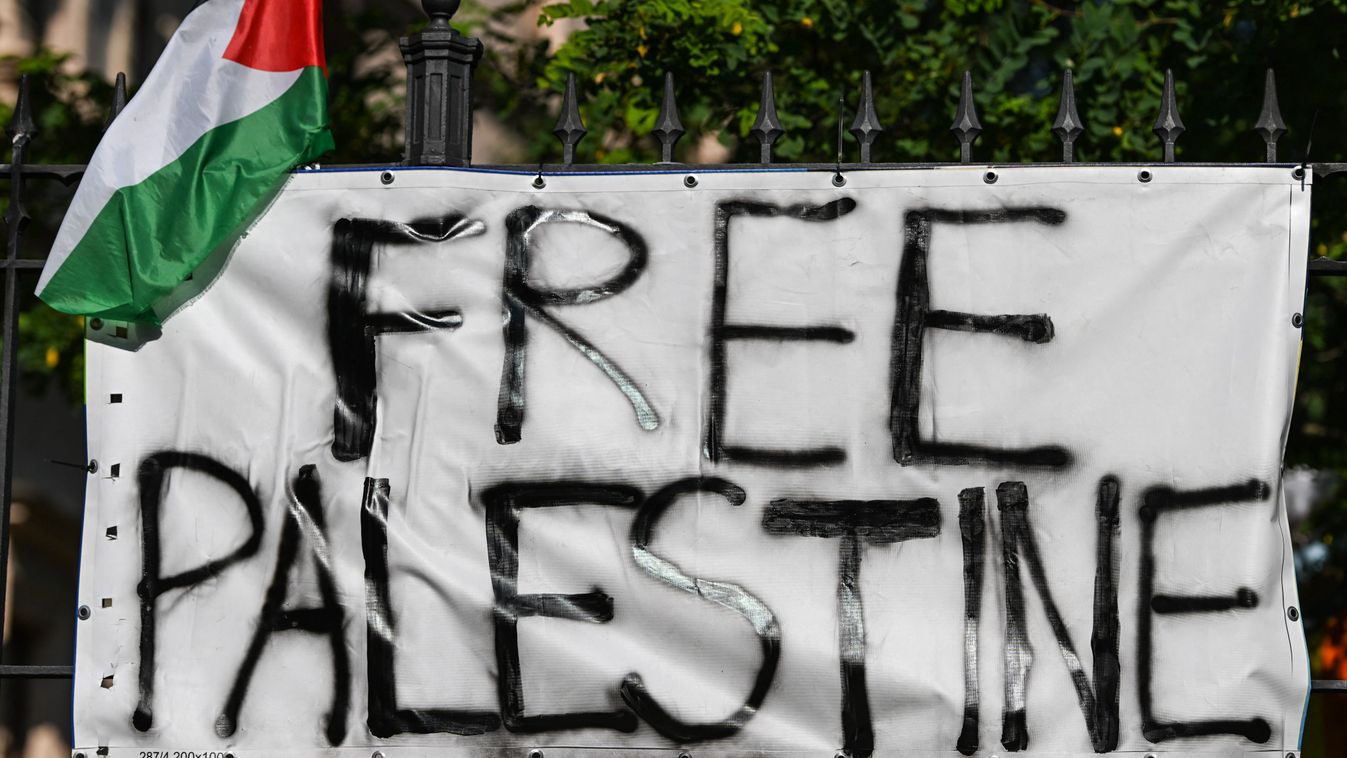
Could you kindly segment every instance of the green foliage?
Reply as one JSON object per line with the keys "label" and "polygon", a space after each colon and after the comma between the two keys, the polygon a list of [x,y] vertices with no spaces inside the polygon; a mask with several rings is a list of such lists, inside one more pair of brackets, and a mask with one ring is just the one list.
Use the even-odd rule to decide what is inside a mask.
{"label": "green foliage", "polygon": [[587,24],[548,60],[535,59],[536,90],[519,92],[521,98],[560,89],[568,72],[585,81],[589,101],[582,110],[593,132],[604,135],[604,145],[591,147],[595,161],[651,159],[654,145],[646,138],[658,110],[658,83],[665,71],[676,74],[684,119],[693,135],[714,134],[731,147],[736,160],[751,160],[755,148],[745,139],[756,112],[759,75],[771,69],[778,84],[778,102],[789,133],[776,150],[782,160],[830,160],[839,95],[853,105],[862,70],[875,72],[879,115],[890,131],[876,158],[895,162],[949,160],[957,151],[948,134],[960,72],[970,68],[978,85],[977,103],[986,131],[976,153],[982,161],[1052,160],[1058,148],[1047,128],[1056,112],[1056,93],[1062,70],[1073,67],[1087,134],[1079,141],[1079,159],[1104,161],[1153,160],[1158,146],[1151,131],[1166,67],[1177,69],[1182,109],[1191,131],[1178,146],[1182,158],[1232,160],[1257,157],[1257,141],[1246,132],[1257,112],[1263,66],[1275,63],[1283,74],[1283,103],[1301,102],[1300,117],[1328,92],[1294,101],[1292,94],[1306,94],[1338,57],[1344,0],[1299,3],[1251,2],[1217,4],[1195,0],[1125,0],[1064,5],[1000,0],[927,1],[733,0],[568,0],[541,8],[540,24],[580,18]]}
{"label": "green foliage", "polygon": [[330,163],[382,163],[396,160],[401,153],[405,88],[402,84],[403,61],[395,52],[397,37],[405,30],[382,9],[382,4],[374,4],[353,13],[327,14],[326,25],[330,120],[337,148],[323,160]]}

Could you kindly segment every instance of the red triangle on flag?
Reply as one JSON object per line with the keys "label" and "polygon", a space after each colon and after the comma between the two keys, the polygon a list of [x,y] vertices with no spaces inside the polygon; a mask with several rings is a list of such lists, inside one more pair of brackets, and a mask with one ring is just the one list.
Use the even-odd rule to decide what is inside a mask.
{"label": "red triangle on flag", "polygon": [[264,71],[281,72],[293,71],[311,66],[326,68],[322,23],[322,0],[245,0],[234,34],[223,57],[248,67]]}

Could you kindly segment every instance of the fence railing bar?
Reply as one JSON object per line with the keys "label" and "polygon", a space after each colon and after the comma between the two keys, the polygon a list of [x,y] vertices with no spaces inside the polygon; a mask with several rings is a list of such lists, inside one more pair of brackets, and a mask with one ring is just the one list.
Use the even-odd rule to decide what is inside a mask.
{"label": "fence railing bar", "polygon": [[856,115],[850,130],[860,145],[860,163],[867,164],[872,163],[872,145],[883,129],[877,115],[873,93],[871,72],[867,70],[863,74],[861,93]]}
{"label": "fence railing bar", "polygon": [[1059,108],[1051,130],[1062,142],[1062,163],[1074,163],[1074,145],[1077,138],[1085,131],[1077,109],[1073,83],[1073,72],[1069,67],[1064,73],[1059,100]]}
{"label": "fence railing bar", "polygon": [[0,178],[9,178],[16,168],[22,176],[33,178],[55,179],[68,185],[79,179],[87,169],[87,164],[26,164],[15,166],[9,163],[0,163]]}
{"label": "fence railing bar", "polygon": [[1311,694],[1347,694],[1347,680],[1313,680],[1311,684]]}
{"label": "fence railing bar", "polygon": [[575,148],[587,132],[578,105],[578,89],[576,76],[573,72],[568,74],[559,117],[553,131],[563,145],[563,164],[568,165],[574,164]]}
{"label": "fence railing bar", "polygon": [[34,270],[42,268],[45,264],[45,259],[15,259],[11,260],[7,259],[0,259],[0,269],[5,269]]}
{"label": "fence railing bar", "polygon": [[685,132],[683,125],[679,117],[675,93],[674,77],[672,72],[666,72],[664,79],[663,96],[660,113],[657,119],[655,127],[652,132],[660,142],[661,150],[661,163],[673,163],[674,148]]}
{"label": "fence railing bar", "polygon": [[[68,185],[79,179],[87,169],[87,164],[24,164],[16,167],[9,163],[0,163],[0,181],[13,178],[15,167],[24,178],[53,179]],[[1040,161],[1036,162],[993,162],[985,165],[1005,168],[1024,167],[1061,167],[1067,165],[1082,167],[1154,167],[1162,164],[1152,161],[1116,162],[1062,162]],[[952,162],[887,162],[864,164],[842,164],[854,170],[931,169],[958,165]],[[569,166],[549,165],[548,172],[587,171],[650,171],[649,164],[573,164]],[[1279,167],[1291,170],[1302,165],[1298,163],[1257,164],[1213,161],[1191,162],[1185,161],[1175,165],[1193,167]],[[1308,164],[1314,175],[1321,178],[1347,172],[1347,163],[1322,162]],[[326,169],[343,169],[400,170],[396,162],[358,164],[323,164]],[[690,164],[698,170],[748,170],[759,168],[761,164],[745,163]],[[482,170],[516,170],[536,174],[536,164],[473,164],[472,168]],[[789,169],[833,170],[835,163],[792,162],[788,164],[773,164]],[[440,168],[432,166],[412,166],[411,169]],[[760,140],[755,128],[751,135]]]}
{"label": "fence railing bar", "polygon": [[73,679],[73,666],[65,665],[0,665],[0,680],[7,679]]}
{"label": "fence railing bar", "polygon": [[1179,113],[1176,100],[1175,88],[1172,70],[1167,69],[1165,74],[1160,112],[1153,128],[1154,133],[1161,138],[1163,145],[1163,163],[1175,163],[1175,144],[1180,135],[1186,130]]}
{"label": "fence railing bar", "polygon": [[1310,261],[1309,266],[1309,273],[1312,276],[1329,277],[1343,277],[1347,276],[1347,261],[1330,259],[1323,257],[1319,257]]}
{"label": "fence railing bar", "polygon": [[951,128],[960,143],[960,163],[972,163],[972,146],[982,129],[976,113],[976,107],[974,102],[971,72],[966,70],[963,75],[960,98],[954,121]]}
{"label": "fence railing bar", "polygon": [[37,133],[31,110],[28,75],[20,77],[18,95],[12,119],[6,130],[11,139],[12,155],[10,170],[9,206],[5,215],[7,234],[5,257],[3,308],[3,324],[0,328],[0,349],[4,350],[0,362],[0,444],[4,445],[0,457],[0,625],[3,625],[9,563],[11,505],[13,473],[14,418],[18,369],[18,346],[19,298],[17,286],[20,270],[19,251],[22,234],[29,220],[22,198],[24,179],[22,170],[29,144]]}
{"label": "fence railing bar", "polygon": [[[52,179],[68,184],[80,178],[86,169],[85,164],[28,164],[18,167],[26,179]],[[992,162],[984,165],[1001,168],[1030,167],[1156,167],[1164,164],[1153,162],[1041,162]],[[591,164],[570,165],[548,164],[547,173],[589,172],[598,171],[613,172],[622,171],[651,172],[651,164]],[[850,170],[936,169],[960,165],[952,162],[888,162],[865,164],[842,164]],[[318,170],[331,169],[354,170],[438,170],[438,166],[399,166],[396,162],[358,164],[325,164]],[[1240,162],[1185,162],[1173,164],[1186,167],[1283,168],[1289,171],[1299,167],[1298,163],[1271,164]],[[761,170],[761,163],[702,163],[688,165],[690,170],[703,171],[728,170]],[[536,175],[537,164],[473,164],[469,169],[488,171],[507,171]],[[1347,173],[1347,163],[1314,163],[1309,165],[1316,176],[1325,177],[1339,173]],[[833,170],[836,163],[793,163],[771,165],[784,170]],[[14,171],[12,164],[0,162],[0,181],[10,180]],[[296,173],[314,169],[295,168]]]}
{"label": "fence railing bar", "polygon": [[[1271,164],[1240,162],[1178,162],[1171,164],[1151,162],[1077,162],[1068,164],[1059,162],[990,162],[967,165],[955,162],[902,162],[865,164],[843,162],[839,165],[846,171],[930,170],[961,168],[980,171],[984,168],[1012,169],[1039,169],[1136,168],[1179,167],[1284,169],[1288,183],[1299,164]],[[761,163],[706,163],[663,165],[656,163],[634,164],[577,164],[570,166],[547,164],[546,174],[600,174],[623,173],[683,175],[687,173],[746,172],[800,172],[835,171],[839,164],[832,161],[777,163],[765,168]],[[325,165],[318,170],[368,170],[373,171],[462,170],[472,172],[488,172],[526,175],[531,178],[537,174],[537,164],[475,164],[467,168],[444,167],[400,167],[395,164]],[[314,170],[299,168],[296,172]]]}
{"label": "fence railing bar", "polygon": [[1253,129],[1258,134],[1262,137],[1266,148],[1266,163],[1276,163],[1277,149],[1277,142],[1287,131],[1286,125],[1282,117],[1279,109],[1274,72],[1272,68],[1267,68],[1265,78],[1264,95],[1259,117]]}

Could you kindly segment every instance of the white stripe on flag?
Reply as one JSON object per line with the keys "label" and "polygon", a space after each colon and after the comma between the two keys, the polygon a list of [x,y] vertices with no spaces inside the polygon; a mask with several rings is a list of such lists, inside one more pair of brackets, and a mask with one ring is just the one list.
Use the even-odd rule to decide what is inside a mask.
{"label": "white stripe on flag", "polygon": [[209,130],[252,114],[279,97],[295,83],[302,72],[263,72],[222,58],[235,30],[245,0],[210,0],[193,11],[181,24],[138,92],[108,130],[97,147],[59,231],[37,286],[39,294],[117,190],[137,184],[179,158]]}

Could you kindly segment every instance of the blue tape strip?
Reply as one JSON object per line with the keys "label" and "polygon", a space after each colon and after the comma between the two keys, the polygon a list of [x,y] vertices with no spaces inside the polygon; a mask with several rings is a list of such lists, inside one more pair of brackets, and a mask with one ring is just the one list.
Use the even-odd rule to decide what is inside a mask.
{"label": "blue tape strip", "polygon": [[[600,176],[655,175],[785,173],[809,172],[809,168],[795,167],[708,169],[689,166],[678,169],[661,169],[614,171],[573,171],[549,172],[544,168],[541,172],[543,176],[561,177],[568,176]],[[511,169],[468,167],[364,167],[298,168],[292,173],[377,173],[390,172],[439,171],[527,176],[537,176],[540,172],[534,169]]]}

